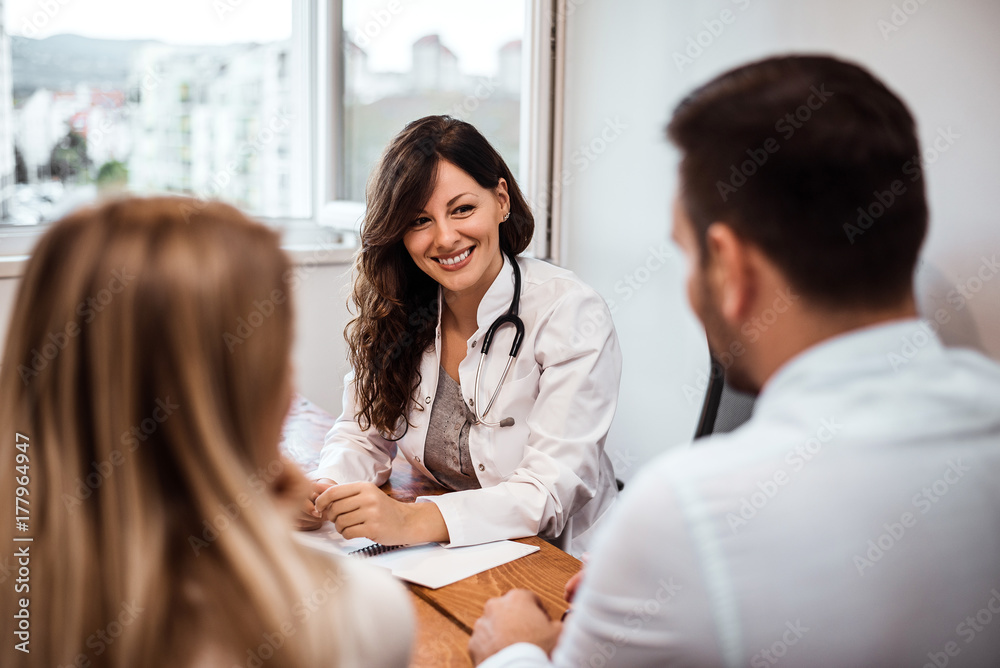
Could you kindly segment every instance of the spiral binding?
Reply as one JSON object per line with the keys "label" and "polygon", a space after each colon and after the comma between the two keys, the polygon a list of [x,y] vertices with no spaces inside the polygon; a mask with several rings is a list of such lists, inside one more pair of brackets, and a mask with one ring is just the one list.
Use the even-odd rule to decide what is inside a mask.
{"label": "spiral binding", "polygon": [[352,556],[362,558],[366,558],[373,557],[378,555],[405,547],[404,545],[384,545],[377,543],[372,544],[372,545],[349,552],[347,556]]}

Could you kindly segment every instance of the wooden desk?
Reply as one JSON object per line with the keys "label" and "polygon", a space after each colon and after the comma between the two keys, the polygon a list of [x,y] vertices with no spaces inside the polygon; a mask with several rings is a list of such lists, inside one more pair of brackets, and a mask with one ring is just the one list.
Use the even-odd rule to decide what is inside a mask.
{"label": "wooden desk", "polygon": [[[536,536],[517,541],[539,547],[540,551],[434,591],[418,585],[409,584],[417,621],[417,632],[411,663],[412,667],[472,666],[467,651],[469,635],[487,600],[515,588],[527,588],[538,594],[552,618],[559,618],[567,607],[563,597],[563,588],[567,580],[580,569],[580,561]],[[334,418],[304,398],[296,397],[283,429],[282,452],[306,471],[316,469],[325,435],[334,422]],[[392,475],[382,489],[394,499],[410,502],[419,496],[437,495],[448,491],[414,471],[404,457],[397,457],[393,463]]]}

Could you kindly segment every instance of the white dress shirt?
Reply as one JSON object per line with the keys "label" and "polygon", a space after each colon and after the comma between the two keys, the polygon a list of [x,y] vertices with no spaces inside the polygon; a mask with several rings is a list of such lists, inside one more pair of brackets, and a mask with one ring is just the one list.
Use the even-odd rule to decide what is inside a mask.
{"label": "white dress shirt", "polygon": [[[612,465],[603,448],[616,409],[621,369],[621,354],[610,313],[602,298],[569,271],[532,258],[517,258],[522,277],[520,315],[525,329],[522,345],[495,404],[485,418],[493,423],[512,416],[513,427],[471,426],[468,449],[481,488],[416,499],[437,504],[449,531],[451,547],[538,534],[577,556],[587,549],[592,527],[608,512],[618,494]],[[345,379],[344,410],[327,436],[318,468],[309,475],[314,479],[326,477],[342,483],[368,480],[380,485],[388,479],[397,449],[417,471],[434,480],[425,465],[424,448],[440,370],[440,317],[434,345],[422,355],[417,402],[422,410],[412,410],[408,416],[411,426],[396,443],[381,437],[374,429],[362,430],[355,418],[357,404],[351,374]],[[508,260],[480,302],[477,314],[478,330],[467,342],[467,354],[459,366],[459,382],[467,405],[487,401],[497,387],[511,348],[515,328],[505,325],[494,336],[482,374],[481,387],[475,387],[481,344],[488,327],[509,308],[514,292],[513,271]]]}
{"label": "white dress shirt", "polygon": [[[766,383],[751,421],[733,433],[719,435],[659,458],[632,482],[597,537],[587,575],[553,659],[558,666],[923,666],[1000,666],[1000,366],[975,352],[943,348],[925,325],[908,320],[860,330],[823,342],[789,361]],[[517,644],[494,656],[482,666],[548,665],[543,652],[533,645]]]}

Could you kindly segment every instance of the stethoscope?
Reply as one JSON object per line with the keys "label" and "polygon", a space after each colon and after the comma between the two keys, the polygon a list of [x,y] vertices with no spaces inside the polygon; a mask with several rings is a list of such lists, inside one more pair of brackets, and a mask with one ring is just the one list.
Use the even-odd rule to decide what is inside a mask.
{"label": "stethoscope", "polygon": [[[474,388],[474,399],[472,405],[476,423],[491,427],[506,427],[513,426],[514,420],[510,417],[504,418],[497,422],[489,422],[485,418],[494,404],[502,389],[505,378],[520,349],[524,334],[524,325],[519,316],[519,303],[521,292],[521,277],[520,270],[515,257],[511,254],[507,254],[514,272],[514,294],[507,312],[498,317],[489,327],[486,331],[481,349],[481,354],[477,370]],[[516,331],[505,367],[496,388],[482,413],[478,404],[481,373],[494,336],[499,328],[507,324],[515,326]]]}
{"label": "stethoscope", "polygon": [[[472,405],[475,420],[474,424],[480,424],[490,427],[509,427],[514,425],[514,419],[510,417],[503,418],[498,422],[490,422],[485,419],[500,393],[507,374],[520,349],[524,334],[524,325],[518,314],[521,291],[521,276],[519,267],[513,254],[505,253],[512,267],[514,276],[514,294],[507,312],[498,317],[489,327],[484,336],[480,359],[476,375]],[[509,354],[508,360],[496,388],[482,413],[476,404],[483,366],[494,336],[500,327],[508,324],[514,326],[516,330]],[[391,442],[398,442],[408,432],[409,422],[403,417],[404,425],[403,432],[400,436],[392,438],[386,435],[381,436]]]}

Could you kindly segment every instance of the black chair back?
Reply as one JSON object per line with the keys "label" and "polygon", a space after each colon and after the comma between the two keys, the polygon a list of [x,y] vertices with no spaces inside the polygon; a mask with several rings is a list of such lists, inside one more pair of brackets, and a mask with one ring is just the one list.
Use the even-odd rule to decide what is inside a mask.
{"label": "black chair back", "polygon": [[712,356],[708,385],[703,406],[694,437],[695,440],[714,433],[731,432],[751,418],[756,396],[735,390],[726,384],[724,374],[724,367]]}

